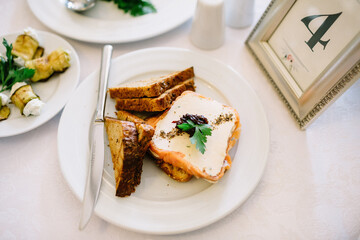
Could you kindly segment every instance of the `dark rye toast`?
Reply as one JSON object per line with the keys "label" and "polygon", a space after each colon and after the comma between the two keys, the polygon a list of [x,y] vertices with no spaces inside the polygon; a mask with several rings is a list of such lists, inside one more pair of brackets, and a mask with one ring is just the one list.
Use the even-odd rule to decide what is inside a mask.
{"label": "dark rye toast", "polygon": [[154,133],[154,129],[150,125],[142,123],[137,124],[127,121],[123,121],[113,118],[105,117],[105,126],[108,137],[114,171],[116,186],[116,196],[123,197],[128,196],[135,191],[135,187],[140,184],[142,171],[143,159],[149,146],[149,143]]}
{"label": "dark rye toast", "polygon": [[169,89],[159,96],[154,98],[140,98],[120,99],[116,99],[116,103],[115,108],[118,110],[141,111],[150,112],[156,112],[163,111],[170,107],[172,102],[186,90],[195,91],[194,79],[189,79]]}
{"label": "dark rye toast", "polygon": [[139,81],[122,84],[116,87],[109,88],[109,93],[111,98],[124,98],[128,99],[133,98],[154,97],[158,97],[167,90],[179,84],[184,81],[194,77],[194,73],[193,66],[184,70],[172,73],[165,76]]}
{"label": "dark rye toast", "polygon": [[[164,171],[168,176],[177,181],[181,182],[185,182],[189,181],[192,177],[193,176],[182,169],[178,167],[176,167],[168,163],[167,163],[160,159],[152,158],[158,167]],[[117,112],[117,116],[119,120],[130,121],[134,122],[135,123],[144,123],[145,120],[134,115],[126,111],[121,110]],[[148,119],[148,124],[151,125],[151,123],[155,121],[156,117],[151,117],[153,118]]]}

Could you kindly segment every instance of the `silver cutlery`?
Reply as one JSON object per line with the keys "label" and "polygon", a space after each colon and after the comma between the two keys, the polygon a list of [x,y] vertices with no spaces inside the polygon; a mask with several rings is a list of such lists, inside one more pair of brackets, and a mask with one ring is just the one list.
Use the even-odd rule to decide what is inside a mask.
{"label": "silver cutlery", "polygon": [[65,3],[65,5],[68,9],[79,12],[85,11],[95,6],[96,2],[96,0],[66,0]]}
{"label": "silver cutlery", "polygon": [[90,128],[90,159],[83,201],[83,207],[79,227],[82,231],[86,226],[90,219],[94,210],[99,195],[101,184],[104,165],[104,113],[106,101],[106,94],[110,68],[112,52],[113,47],[110,45],[105,45],[102,52],[99,80],[99,89],[96,109],[93,121]]}

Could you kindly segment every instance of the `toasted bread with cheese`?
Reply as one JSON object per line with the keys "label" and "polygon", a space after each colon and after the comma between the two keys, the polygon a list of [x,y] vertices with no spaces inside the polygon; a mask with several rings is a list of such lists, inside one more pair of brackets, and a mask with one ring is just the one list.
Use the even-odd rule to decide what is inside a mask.
{"label": "toasted bread with cheese", "polygon": [[184,81],[194,77],[194,73],[193,66],[182,71],[175,72],[165,76],[140,81],[125,83],[119,86],[110,88],[108,90],[111,98],[123,98],[128,99],[133,98],[154,97],[158,97],[167,90],[179,84]]}
{"label": "toasted bread with cheese", "polygon": [[115,108],[118,110],[142,111],[150,112],[154,112],[163,111],[170,107],[172,102],[186,90],[190,90],[194,91],[195,89],[194,83],[194,79],[189,79],[169,89],[162,94],[158,97],[152,98],[137,98],[123,99],[117,98]]}
{"label": "toasted bread with cheese", "polygon": [[[187,173],[211,182],[216,182],[224,175],[225,171],[231,167],[231,159],[228,153],[240,136],[240,122],[238,112],[233,108],[228,106],[194,92],[186,91],[174,101],[170,109],[166,111],[152,123],[155,128],[155,133],[151,141],[149,150],[154,157],[163,161],[175,167],[182,169]],[[174,121],[177,121],[186,114],[204,115],[212,129],[211,136],[207,136],[206,148],[203,154],[191,143],[189,134],[185,132],[180,132],[180,134],[173,134],[179,132],[176,128]]]}
{"label": "toasted bread with cheese", "polygon": [[105,126],[108,137],[114,171],[116,186],[116,196],[123,197],[128,196],[135,191],[135,187],[140,184],[144,156],[149,146],[149,143],[154,133],[154,129],[150,125],[142,123],[137,124],[127,121],[123,121],[113,118],[105,117]]}
{"label": "toasted bread with cheese", "polygon": [[[189,181],[192,177],[192,175],[187,173],[187,172],[180,168],[174,166],[168,163],[167,163],[160,159],[155,159],[154,157],[154,160],[157,166],[161,168],[166,174],[175,180],[181,182],[185,182]],[[138,124],[145,123],[145,121],[145,120],[129,112],[121,110],[117,112],[117,117],[119,120],[130,121]],[[146,120],[146,122],[150,125],[160,116],[154,116]]]}

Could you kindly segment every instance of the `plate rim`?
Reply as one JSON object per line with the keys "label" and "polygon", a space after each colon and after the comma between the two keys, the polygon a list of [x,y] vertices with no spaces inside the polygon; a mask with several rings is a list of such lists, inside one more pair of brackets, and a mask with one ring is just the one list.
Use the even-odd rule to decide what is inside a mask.
{"label": "plate rim", "polygon": [[[183,233],[193,231],[207,226],[223,218],[232,212],[244,203],[254,191],[258,185],[262,177],[267,164],[270,142],[270,136],[269,125],[265,110],[259,98],[254,90],[246,80],[235,70],[230,66],[216,59],[203,54],[186,49],[171,47],[155,47],[151,48],[146,48],[133,51],[118,57],[112,60],[120,61],[132,55],[140,54],[149,51],[181,51],[205,57],[211,61],[216,62],[216,64],[220,64],[224,67],[228,68],[228,70],[236,74],[237,77],[243,80],[243,82],[247,85],[254,95],[256,101],[259,106],[260,113],[264,119],[263,123],[266,131],[264,136],[265,148],[262,155],[261,160],[262,163],[261,168],[258,172],[259,176],[253,184],[247,194],[243,196],[241,201],[239,201],[226,211],[222,211],[222,213],[211,219],[195,226],[171,231],[150,231],[141,229],[137,227],[120,224],[114,221],[110,216],[104,215],[98,207],[95,208],[95,212],[98,216],[111,223],[117,226],[119,226],[125,229],[137,232],[149,234],[164,235],[169,235]],[[61,136],[62,122],[63,114],[60,120],[58,132],[58,154],[60,163],[61,171],[69,186],[78,199],[82,202],[82,196],[79,196],[77,192],[69,182],[64,171],[61,161]],[[96,70],[87,76],[76,91],[80,91],[82,85],[86,84],[86,81],[90,81],[98,71]]]}
{"label": "plate rim", "polygon": [[[194,2],[194,7],[191,11],[190,9],[185,13],[187,14],[182,14],[182,16],[177,23],[157,31],[151,33],[146,35],[136,36],[130,37],[132,38],[123,39],[123,37],[119,37],[112,39],[101,39],[93,38],[92,34],[88,35],[78,34],[74,34],[64,28],[58,26],[48,21],[43,17],[37,14],[39,10],[35,7],[39,4],[35,4],[33,3],[39,0],[27,0],[27,3],[32,12],[37,19],[49,28],[61,35],[77,40],[85,42],[94,43],[114,44],[135,42],[143,40],[148,39],[161,35],[174,29],[185,23],[187,21],[192,17],[195,10],[195,6],[196,0],[187,0]],[[96,32],[96,29],[93,29],[93,32]]]}
{"label": "plate rim", "polygon": [[[72,84],[72,89],[69,90],[71,90],[68,95],[67,93],[67,98],[60,104],[59,105],[58,109],[54,111],[48,116],[43,120],[38,122],[30,127],[24,128],[22,130],[16,131],[12,133],[2,134],[0,132],[0,138],[10,137],[19,135],[33,130],[41,126],[46,123],[53,118],[63,109],[70,98],[72,94],[76,89],[79,83],[80,79],[80,74],[81,70],[80,61],[77,53],[75,49],[67,40],[60,36],[53,33],[41,30],[35,29],[33,29],[39,36],[41,39],[41,35],[47,35],[53,38],[57,38],[62,41],[66,42],[70,48],[71,54],[72,52],[72,57],[74,57],[74,61],[78,67],[76,69],[76,76],[74,76],[74,84]],[[20,31],[16,31],[0,35],[0,39],[5,38],[6,38],[6,36],[14,35],[18,35],[23,33],[23,31],[19,30]],[[36,116],[41,118],[41,113],[40,116]]]}

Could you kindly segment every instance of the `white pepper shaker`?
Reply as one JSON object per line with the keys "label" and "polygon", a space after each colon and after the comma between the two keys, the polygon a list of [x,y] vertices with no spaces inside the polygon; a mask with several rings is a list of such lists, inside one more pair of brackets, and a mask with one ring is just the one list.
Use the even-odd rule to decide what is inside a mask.
{"label": "white pepper shaker", "polygon": [[254,16],[254,4],[255,0],[225,0],[225,6],[226,24],[227,26],[235,28],[244,28],[249,26],[252,24]]}
{"label": "white pepper shaker", "polygon": [[215,49],[219,47],[224,43],[225,37],[225,27],[224,4],[224,0],[198,0],[196,9],[190,33],[190,39],[194,45],[200,48],[208,50]]}

